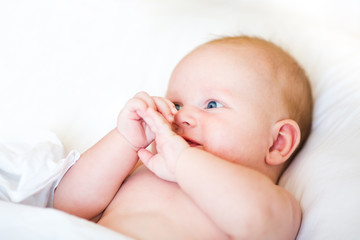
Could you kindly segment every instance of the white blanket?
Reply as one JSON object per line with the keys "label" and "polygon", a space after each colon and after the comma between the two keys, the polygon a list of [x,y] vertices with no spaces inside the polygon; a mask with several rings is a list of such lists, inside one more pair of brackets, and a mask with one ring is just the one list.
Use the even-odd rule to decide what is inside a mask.
{"label": "white blanket", "polygon": [[72,151],[64,159],[63,146],[59,139],[51,132],[39,129],[35,130],[19,129],[8,130],[8,134],[3,131],[0,137],[0,207],[1,211],[0,226],[0,235],[1,239],[108,239],[129,239],[122,235],[96,224],[47,207],[51,207],[54,188],[57,186],[58,182],[71,165],[75,163],[79,156],[78,152]]}
{"label": "white blanket", "polygon": [[29,205],[43,207],[52,207],[53,193],[59,181],[65,173],[75,162],[79,157],[79,153],[75,151],[70,152],[65,159],[63,155],[63,146],[59,139],[52,133],[48,131],[40,130],[35,131],[23,130],[17,133],[18,129],[11,131],[8,136],[3,133],[0,139],[0,200]]}
{"label": "white blanket", "polygon": [[[315,101],[313,130],[307,144],[280,180],[280,184],[290,191],[300,202],[303,212],[303,218],[298,240],[360,239],[360,147],[360,0],[293,0],[185,0],[179,1],[157,0],[133,0],[111,1],[83,0],[39,0],[29,1],[13,0],[0,2],[0,140],[9,130],[24,126],[27,130],[14,135],[11,147],[0,148],[1,194],[4,199],[41,206],[48,205],[49,194],[57,179],[76,158],[65,158],[73,148],[81,152],[92,145],[114,127],[118,112],[129,98],[142,89],[153,95],[164,95],[170,74],[176,63],[189,51],[199,44],[219,36],[243,34],[260,36],[276,43],[288,51],[303,65],[311,80]],[[0,201],[0,239],[53,239],[56,233],[62,239],[110,239],[122,236],[99,226],[54,210]],[[30,162],[19,164],[21,156],[28,156],[31,148],[22,149],[17,143],[27,141],[25,132],[33,132],[32,137],[44,137],[45,130],[49,145],[36,148]],[[35,156],[49,160],[49,165],[40,164]],[[3,161],[13,156],[17,156],[11,164]],[[55,175],[35,174],[54,171]],[[47,132],[54,132],[61,142],[53,135]],[[39,192],[40,184],[45,190]]]}
{"label": "white blanket", "polygon": [[125,240],[129,238],[94,223],[67,214],[50,208],[41,208],[25,205],[16,204],[7,202],[0,201],[1,216],[0,221],[0,235],[1,239],[34,239],[38,240],[59,239],[75,240],[84,239],[95,239],[118,240]]}

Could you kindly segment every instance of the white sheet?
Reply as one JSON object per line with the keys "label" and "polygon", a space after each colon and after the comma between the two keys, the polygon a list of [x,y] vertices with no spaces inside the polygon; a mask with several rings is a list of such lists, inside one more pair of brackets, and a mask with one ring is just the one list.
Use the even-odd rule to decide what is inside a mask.
{"label": "white sheet", "polygon": [[1,239],[100,239],[117,239],[124,240],[129,238],[96,224],[47,207],[52,207],[53,192],[59,181],[68,169],[76,162],[80,154],[76,151],[72,151],[64,158],[63,145],[54,133],[44,130],[39,129],[33,130],[17,128],[18,129],[8,129],[7,134],[4,130],[0,138],[0,207],[1,211],[0,226],[0,235]]}
{"label": "white sheet", "polygon": [[0,201],[1,216],[0,221],[0,233],[1,239],[34,239],[38,240],[59,239],[75,240],[84,239],[95,239],[118,240],[125,240],[129,238],[96,224],[67,214],[50,208],[41,208],[25,205],[16,204],[7,202]]}
{"label": "white sheet", "polygon": [[[26,1],[0,1],[0,114],[0,135],[7,129],[25,125],[27,129],[44,129],[55,133],[64,145],[65,154],[74,149],[84,151],[114,127],[117,114],[129,97],[142,89],[154,95],[163,95],[172,69],[181,57],[197,45],[217,36],[243,34],[257,35],[273,41],[295,56],[304,67],[312,82],[315,102],[313,133],[304,149],[281,179],[280,184],[284,186],[298,198],[303,210],[303,222],[298,236],[299,240],[346,239],[358,239],[360,235],[360,160],[360,126],[360,2],[356,0],[339,0],[327,1],[297,0],[293,1],[279,0],[197,0],[170,1],[164,0],[132,0],[114,1],[78,0],[48,1],[44,0]],[[79,239],[89,231],[89,238],[102,238],[104,233],[79,220],[52,210],[0,203],[0,211],[2,215],[0,237],[12,236],[18,230],[23,233],[23,237],[36,239],[41,233],[44,238],[53,236],[54,226],[70,236]],[[36,217],[36,234],[32,230],[30,221],[24,219]],[[51,222],[54,215],[57,223]],[[19,211],[24,214],[16,217]]]}

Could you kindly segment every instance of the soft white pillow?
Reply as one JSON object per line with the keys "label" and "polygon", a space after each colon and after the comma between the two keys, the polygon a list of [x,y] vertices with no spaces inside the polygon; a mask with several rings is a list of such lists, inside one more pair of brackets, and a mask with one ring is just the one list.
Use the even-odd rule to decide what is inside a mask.
{"label": "soft white pillow", "polygon": [[359,205],[360,199],[360,147],[360,64],[360,38],[338,29],[316,29],[317,34],[321,33],[321,39],[312,39],[312,50],[306,52],[309,56],[303,58],[313,84],[315,103],[313,129],[311,136],[305,147],[281,179],[280,183],[291,192],[300,200],[303,212],[303,222],[297,239],[358,239],[360,235],[360,209]]}
{"label": "soft white pillow", "polygon": [[154,95],[164,95],[168,78],[175,64],[189,51],[199,44],[218,36],[242,34],[257,35],[273,41],[295,56],[311,77],[315,99],[314,122],[312,135],[303,150],[279,182],[300,200],[304,215],[298,239],[357,239],[360,235],[360,212],[357,206],[360,197],[359,160],[360,126],[359,100],[360,58],[360,2],[356,0],[341,1],[281,0],[248,0],[150,1],[146,0],[102,1],[91,0],[84,2],[79,0],[58,2],[38,0],[19,4],[13,1],[0,1],[0,14],[5,21],[0,22],[4,38],[0,38],[0,102],[1,122],[0,130],[9,126],[25,125],[29,128],[40,127],[56,132],[64,144],[66,153],[72,149],[84,150],[92,145],[114,126],[119,109],[125,104],[126,100],[138,91],[145,90]]}

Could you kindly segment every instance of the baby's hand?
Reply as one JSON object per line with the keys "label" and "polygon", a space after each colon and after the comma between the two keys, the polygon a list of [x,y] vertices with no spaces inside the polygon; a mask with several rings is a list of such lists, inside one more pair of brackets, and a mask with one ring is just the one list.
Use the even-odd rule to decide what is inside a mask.
{"label": "baby's hand", "polygon": [[142,148],[146,148],[154,139],[155,135],[150,129],[141,116],[147,109],[151,109],[161,115],[166,121],[171,122],[174,120],[174,114],[176,113],[176,109],[173,103],[168,100],[164,98],[158,97],[150,97],[147,93],[143,92],[139,92],[131,99],[127,103],[120,113],[118,117],[117,125],[117,129],[119,132],[127,141],[134,150],[137,151]]}
{"label": "baby's hand", "polygon": [[172,181],[176,182],[176,178],[175,173],[177,162],[182,151],[191,146],[181,137],[172,131],[171,125],[160,113],[155,111],[150,107],[142,116],[144,120],[151,130],[155,135],[156,149],[158,153],[154,154],[144,148],[138,151],[138,155],[139,157],[146,167],[156,174],[159,177],[165,180]]}

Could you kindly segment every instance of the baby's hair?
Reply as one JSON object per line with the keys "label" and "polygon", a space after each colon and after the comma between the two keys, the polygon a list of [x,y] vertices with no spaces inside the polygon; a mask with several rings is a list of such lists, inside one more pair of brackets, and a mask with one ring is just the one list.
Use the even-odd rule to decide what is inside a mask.
{"label": "baby's hair", "polygon": [[235,36],[233,37],[222,37],[208,42],[207,44],[223,43],[242,44],[240,45],[247,44],[262,48],[270,61],[276,77],[275,81],[279,84],[282,98],[281,101],[288,116],[287,117],[297,122],[300,128],[301,134],[300,144],[292,156],[287,162],[286,167],[289,164],[298,151],[302,148],[309,136],[311,131],[312,123],[313,102],[312,93],[310,82],[304,70],[296,60],[288,53],[278,46],[271,42],[258,37],[242,36]]}

